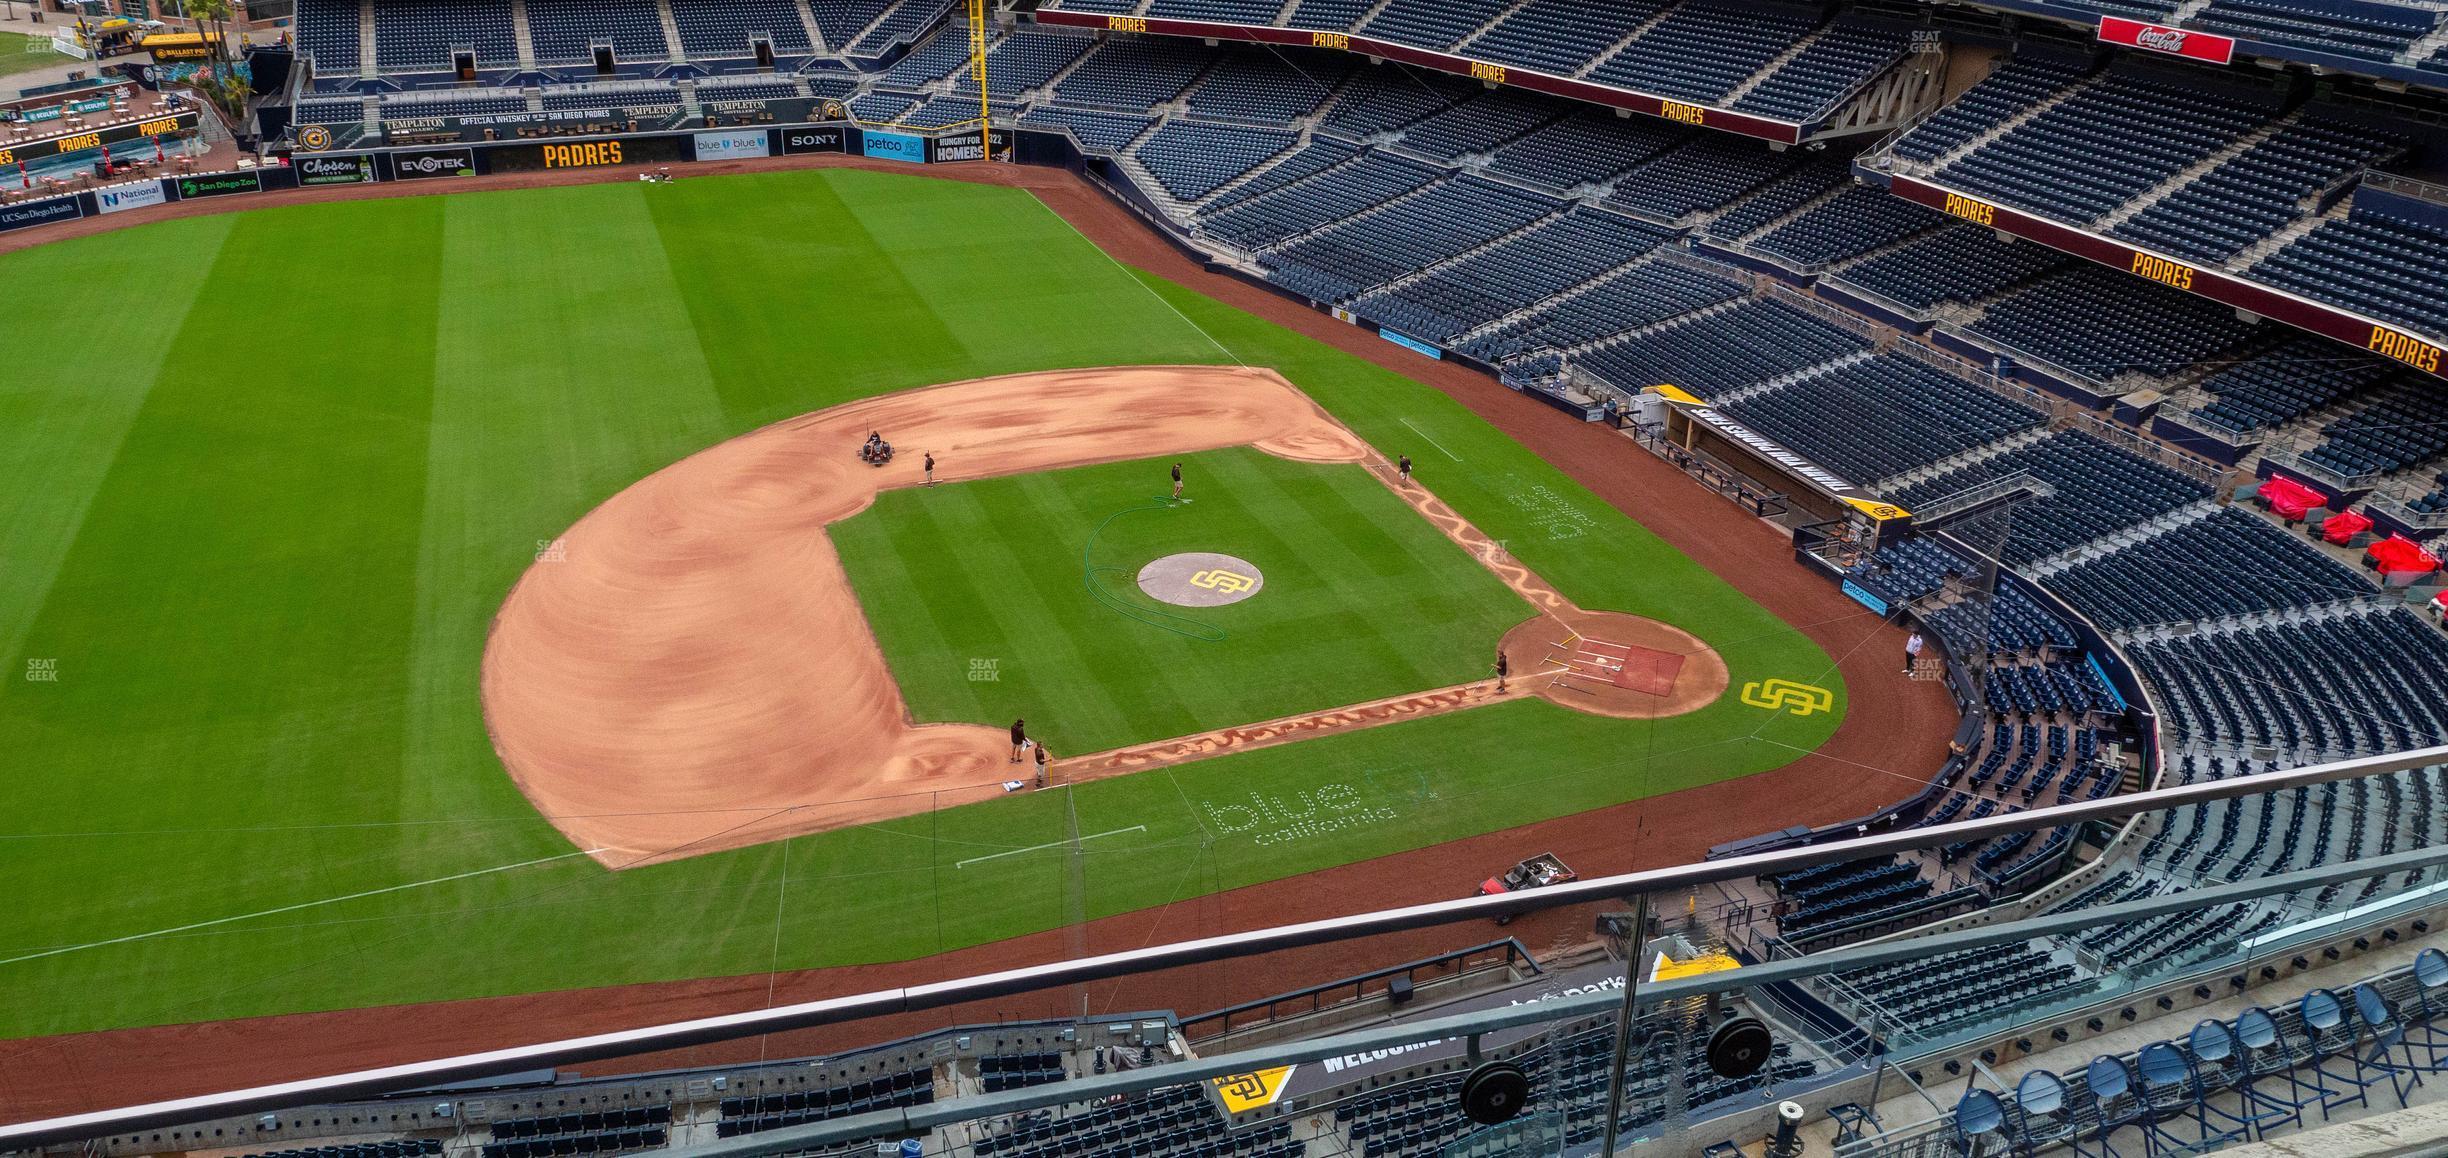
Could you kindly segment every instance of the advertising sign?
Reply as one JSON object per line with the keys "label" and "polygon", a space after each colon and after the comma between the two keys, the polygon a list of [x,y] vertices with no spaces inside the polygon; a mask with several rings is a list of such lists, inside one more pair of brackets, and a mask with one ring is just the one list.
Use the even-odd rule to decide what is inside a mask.
{"label": "advertising sign", "polygon": [[682,136],[644,136],[610,140],[585,141],[492,148],[483,155],[488,172],[580,169],[690,161],[695,158],[689,138]]}
{"label": "advertising sign", "polygon": [[262,188],[261,178],[256,172],[247,171],[176,178],[175,184],[179,199],[188,200],[260,192]]}
{"label": "advertising sign", "polygon": [[98,213],[110,214],[131,209],[165,204],[168,199],[163,186],[159,180],[149,180],[139,183],[110,187],[96,191]]}
{"label": "advertising sign", "polygon": [[897,160],[917,164],[927,163],[929,155],[928,142],[923,138],[909,135],[868,130],[861,130],[861,151],[866,156]]}
{"label": "advertising sign", "polygon": [[4,232],[83,216],[83,210],[77,198],[65,197],[51,200],[0,206],[0,232]]}
{"label": "advertising sign", "polygon": [[370,155],[350,155],[304,156],[293,158],[293,167],[302,186],[317,186],[368,183],[375,181],[374,161]]}
{"label": "advertising sign", "polygon": [[762,158],[772,155],[769,136],[764,129],[696,133],[694,137],[697,161],[712,161],[729,159]]}
{"label": "advertising sign", "polygon": [[[950,163],[976,161],[988,159],[981,146],[978,130],[972,129],[945,135],[933,140],[930,160],[936,163]],[[1010,148],[1010,133],[1006,130],[996,130],[993,139],[995,152],[1002,153]]]}
{"label": "advertising sign", "polygon": [[1889,613],[1890,607],[1886,601],[1856,584],[1852,579],[1845,579],[1841,586],[1842,592],[1864,606],[1882,615]]}
{"label": "advertising sign", "polygon": [[2102,41],[2148,51],[2225,65],[2232,61],[2237,43],[2233,38],[2143,22],[2119,17],[2103,16],[2099,25],[2098,38]]}
{"label": "advertising sign", "polygon": [[393,153],[391,157],[394,179],[403,180],[474,176],[475,172],[472,150],[465,148]]}
{"label": "advertising sign", "polygon": [[37,108],[21,110],[17,119],[23,122],[44,122],[61,119],[65,111],[62,106],[53,105]]}
{"label": "advertising sign", "polygon": [[1442,351],[1435,346],[1389,329],[1380,328],[1378,334],[1383,339],[1429,357],[1441,359]]}
{"label": "advertising sign", "polygon": [[836,153],[845,151],[844,130],[838,127],[817,128],[788,128],[780,130],[783,152],[787,154]]}

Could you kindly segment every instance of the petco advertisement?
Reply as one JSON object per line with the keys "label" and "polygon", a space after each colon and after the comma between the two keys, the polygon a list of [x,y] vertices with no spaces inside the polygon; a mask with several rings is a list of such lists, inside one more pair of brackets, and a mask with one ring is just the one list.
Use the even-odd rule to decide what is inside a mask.
{"label": "petco advertisement", "polygon": [[157,181],[146,181],[141,183],[112,187],[97,191],[96,197],[99,213],[110,214],[126,210],[165,204],[168,198],[161,183]]}
{"label": "petco advertisement", "polygon": [[702,161],[767,157],[771,155],[769,135],[763,130],[703,132],[694,135],[697,160]]}
{"label": "petco advertisement", "polygon": [[865,156],[897,160],[917,164],[928,163],[928,147],[925,138],[900,134],[861,130],[861,151]]}

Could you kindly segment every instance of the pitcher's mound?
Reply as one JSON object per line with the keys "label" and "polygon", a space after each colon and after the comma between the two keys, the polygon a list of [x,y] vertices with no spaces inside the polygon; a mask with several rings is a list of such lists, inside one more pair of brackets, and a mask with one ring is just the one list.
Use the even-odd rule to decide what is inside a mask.
{"label": "pitcher's mound", "polygon": [[1193,607],[1213,607],[1236,603],[1256,595],[1265,582],[1257,566],[1233,556],[1209,552],[1188,552],[1161,557],[1145,565],[1136,576],[1139,588],[1152,598],[1173,605]]}

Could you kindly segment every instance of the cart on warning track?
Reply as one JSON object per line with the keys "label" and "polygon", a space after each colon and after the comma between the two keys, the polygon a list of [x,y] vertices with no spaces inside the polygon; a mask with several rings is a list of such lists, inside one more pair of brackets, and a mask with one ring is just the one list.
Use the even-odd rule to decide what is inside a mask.
{"label": "cart on warning track", "polygon": [[[1520,862],[1499,876],[1486,879],[1479,887],[1479,895],[1492,896],[1569,882],[1577,879],[1577,874],[1552,853],[1542,853]],[[1508,925],[1513,918],[1509,913],[1496,919],[1498,926]]]}

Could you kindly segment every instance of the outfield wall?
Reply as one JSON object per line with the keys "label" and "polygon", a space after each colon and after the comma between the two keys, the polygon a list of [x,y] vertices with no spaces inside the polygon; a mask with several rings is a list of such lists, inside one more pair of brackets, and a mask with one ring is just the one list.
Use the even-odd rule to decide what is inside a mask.
{"label": "outfield wall", "polygon": [[[453,179],[483,175],[712,162],[830,153],[928,165],[986,160],[977,129],[927,134],[875,130],[841,122],[534,141],[483,142],[294,154],[289,164],[149,179],[0,204],[0,233],[178,202],[330,186]],[[1000,157],[1015,154],[1015,133],[1000,128],[993,130],[992,149]]]}

